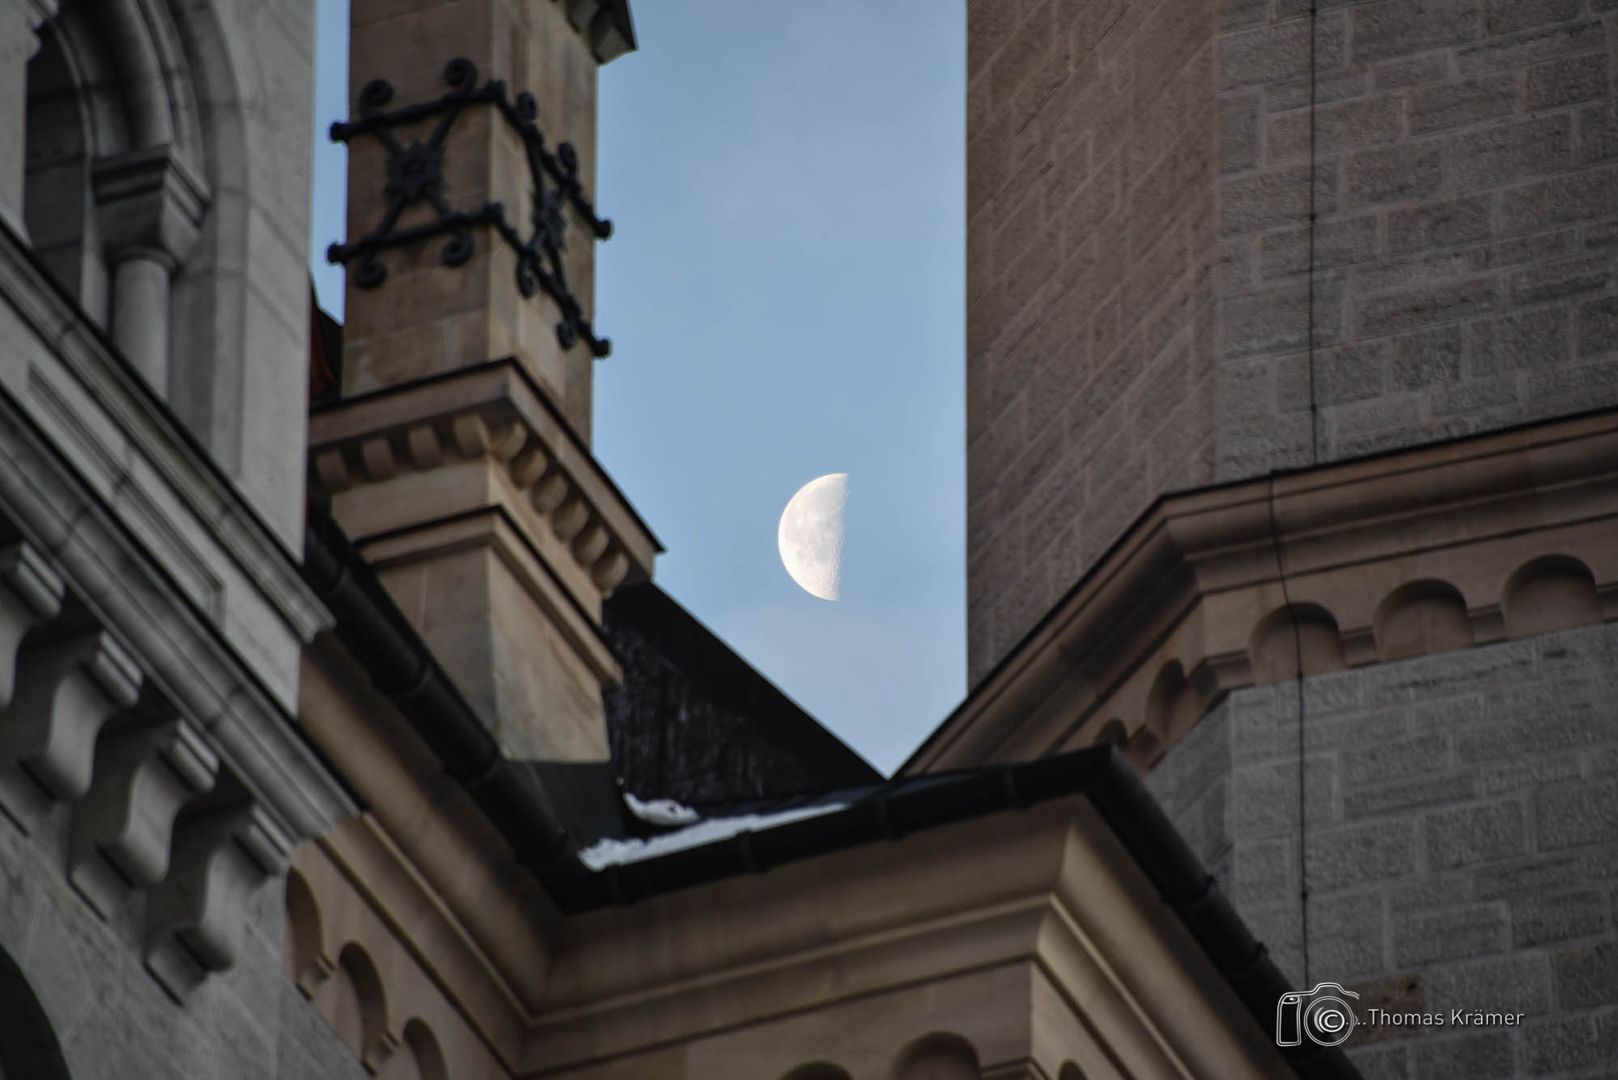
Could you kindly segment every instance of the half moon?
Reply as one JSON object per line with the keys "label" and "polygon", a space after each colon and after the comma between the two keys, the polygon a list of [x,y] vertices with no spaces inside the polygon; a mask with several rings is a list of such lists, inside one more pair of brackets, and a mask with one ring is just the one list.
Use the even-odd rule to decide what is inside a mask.
{"label": "half moon", "polygon": [[843,536],[843,517],[847,488],[847,473],[836,473],[819,477],[805,484],[789,501],[782,514],[778,528],[778,546],[784,567],[795,582],[814,597],[829,601],[837,601],[839,593]]}

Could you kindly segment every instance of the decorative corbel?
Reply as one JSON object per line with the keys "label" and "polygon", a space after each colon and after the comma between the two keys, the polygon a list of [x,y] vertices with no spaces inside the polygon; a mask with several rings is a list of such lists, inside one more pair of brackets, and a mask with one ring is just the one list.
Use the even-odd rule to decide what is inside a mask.
{"label": "decorative corbel", "polygon": [[292,844],[291,836],[262,806],[237,804],[182,815],[176,825],[169,873],[152,894],[148,908],[146,967],[172,997],[181,1002],[209,973],[227,970],[235,961],[251,894],[267,879],[284,871]]}
{"label": "decorative corbel", "polygon": [[93,786],[74,811],[69,847],[69,880],[95,911],[107,918],[134,890],[148,890],[162,881],[169,867],[175,820],[185,805],[214,788],[220,760],[195,728],[166,709],[166,715],[137,720],[103,736],[97,752]]}
{"label": "decorative corbel", "polygon": [[0,714],[0,804],[26,831],[48,801],[76,802],[90,789],[96,739],[105,721],[135,703],[142,676],[133,658],[107,632],[98,630],[63,639],[28,644],[18,653],[18,678],[14,698]]}
{"label": "decorative corbel", "polygon": [[60,611],[65,594],[65,582],[37,550],[25,543],[16,543],[0,549],[0,710],[11,702],[15,686],[18,651],[26,634],[35,627],[55,617]]}

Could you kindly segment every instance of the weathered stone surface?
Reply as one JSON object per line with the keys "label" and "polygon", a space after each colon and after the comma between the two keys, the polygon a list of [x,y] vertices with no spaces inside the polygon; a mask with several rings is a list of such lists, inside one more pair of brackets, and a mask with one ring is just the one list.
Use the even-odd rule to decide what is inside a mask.
{"label": "weathered stone surface", "polygon": [[1510,1035],[1501,1031],[1420,1041],[1415,1044],[1414,1051],[1419,1076],[1436,1080],[1486,1080],[1516,1076],[1514,1047]]}
{"label": "weathered stone surface", "polygon": [[[1389,1031],[1351,1040],[1355,1058],[1398,1075],[1408,1061],[1415,1076],[1535,1076],[1550,1063],[1565,1061],[1573,1068],[1610,1037],[1584,1011],[1618,1003],[1618,937],[1611,908],[1618,879],[1618,821],[1610,813],[1614,781],[1603,763],[1618,760],[1618,735],[1610,705],[1596,704],[1597,687],[1611,685],[1613,631],[1598,627],[1307,679],[1303,721],[1313,784],[1341,800],[1342,824],[1329,806],[1312,801],[1305,838],[1297,832],[1297,693],[1290,684],[1237,691],[1211,716],[1216,732],[1191,731],[1223,753],[1170,754],[1149,779],[1177,822],[1195,811],[1172,792],[1210,789],[1228,776],[1230,890],[1239,910],[1289,964],[1301,960],[1300,857],[1308,869],[1310,970],[1313,978],[1370,981],[1419,977],[1425,986],[1418,1010],[1500,1009],[1528,1014],[1522,1033],[1502,1028]],[[1422,342],[1439,356],[1455,354],[1456,336]],[[1372,742],[1345,741],[1335,734],[1375,730]],[[1175,779],[1170,787],[1156,787],[1158,773]]]}
{"label": "weathered stone surface", "polygon": [[1509,115],[1517,110],[1519,101],[1518,81],[1514,74],[1484,76],[1429,86],[1409,97],[1409,120],[1412,133],[1423,134],[1447,128],[1462,127],[1481,121]]}
{"label": "weathered stone surface", "polygon": [[1506,800],[1426,815],[1425,823],[1429,861],[1434,868],[1458,867],[1520,854],[1525,850],[1526,832],[1524,807],[1519,800]]}
{"label": "weathered stone surface", "polygon": [[1564,1008],[1573,1009],[1597,1007],[1610,1004],[1618,998],[1618,942],[1608,941],[1603,943],[1559,951],[1552,958],[1558,999]]}
{"label": "weathered stone surface", "polygon": [[1522,1038],[1522,1065],[1529,1074],[1537,1076],[1568,1073],[1572,1070],[1608,1065],[1618,1058],[1618,1028],[1608,1020],[1599,1021],[1589,1015],[1574,1018],[1536,1023],[1525,1027]]}
{"label": "weathered stone surface", "polygon": [[1541,791],[1536,806],[1539,845],[1542,850],[1551,850],[1607,841],[1618,834],[1618,780],[1593,784],[1567,785]]}

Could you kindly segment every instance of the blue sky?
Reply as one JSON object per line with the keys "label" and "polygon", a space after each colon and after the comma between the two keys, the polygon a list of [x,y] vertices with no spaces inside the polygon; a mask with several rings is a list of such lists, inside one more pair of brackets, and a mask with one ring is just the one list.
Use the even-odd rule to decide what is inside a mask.
{"label": "blue sky", "polygon": [[[749,0],[643,0],[634,7],[640,49],[602,69],[598,207],[616,223],[615,236],[599,247],[596,326],[613,340],[613,356],[597,365],[595,452],[668,547],[656,571],[659,583],[778,685],[885,772],[897,765],[964,694],[963,106],[964,18],[961,0],[823,0],[814,4]],[[799,486],[831,471],[850,474],[842,594],[835,604],[812,598],[789,579],[776,552],[776,521]],[[346,2],[319,0],[315,261],[341,229],[342,156],[325,146],[324,129],[344,111]],[[342,277],[316,265],[322,300],[333,307]]]}

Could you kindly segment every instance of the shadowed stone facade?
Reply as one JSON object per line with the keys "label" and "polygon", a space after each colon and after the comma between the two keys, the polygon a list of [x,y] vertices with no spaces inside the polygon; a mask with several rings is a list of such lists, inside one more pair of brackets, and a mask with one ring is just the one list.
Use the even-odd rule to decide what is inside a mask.
{"label": "shadowed stone facade", "polygon": [[[1235,692],[1204,718],[1149,776],[1148,784],[1288,972],[1303,986],[1330,979],[1360,991],[1365,1005],[1401,1011],[1499,1010],[1526,1013],[1520,1028],[1487,1030],[1368,1028],[1349,1045],[1366,1076],[1559,1076],[1610,1063],[1618,1006],[1618,650],[1618,631],[1612,624],[1305,680],[1302,730],[1294,684]],[[1308,866],[1308,971],[1304,971],[1299,862]],[[1304,762],[1300,840],[1300,735]]]}
{"label": "shadowed stone facade", "polygon": [[1618,7],[1607,0],[1165,0],[1055,0],[1019,5],[969,0],[967,345],[969,698],[906,767],[920,772],[1110,741],[1124,746],[1179,827],[1300,986],[1331,979],[1362,990],[1366,1006],[1413,1011],[1486,1008],[1525,1012],[1521,1027],[1361,1032],[1348,1045],[1366,1077],[1605,1076],[1618,1042],[1618,815],[1612,769],[1618,722],[1610,449],[1590,454],[1586,509],[1563,518],[1557,467],[1528,446],[1569,448],[1575,413],[1606,429],[1618,387],[1618,144],[1613,83]]}
{"label": "shadowed stone facade", "polygon": [[1614,326],[1618,182],[1610,61],[1616,16],[1604,2],[1487,3],[1482,0],[1321,4],[1318,17],[1293,2],[1059,2],[1015,6],[976,0],[969,4],[968,177],[969,671],[979,679],[1159,493],[1561,415],[1618,400]]}
{"label": "shadowed stone facade", "polygon": [[[19,993],[35,998],[52,1027],[67,1073],[60,1077],[19,1062],[0,1050],[0,1075],[27,1080],[82,1080],[88,1078],[236,1077],[265,1080],[358,1080],[366,1073],[281,972],[282,901],[280,888],[260,888],[244,913],[239,953],[231,970],[202,984],[181,1008],[142,968],[139,952],[129,947],[143,936],[137,909],[114,912],[110,920],[96,913],[60,879],[57,853],[67,847],[66,820],[60,817],[47,828],[25,838],[7,821],[0,823],[0,947],[29,982]],[[22,1012],[16,1006],[7,1010],[7,1025],[15,1030]]]}
{"label": "shadowed stone facade", "polygon": [[306,260],[312,13],[308,4],[27,1],[0,15],[0,478],[0,1027],[0,1072],[9,1077],[356,1077],[362,1074],[281,975],[283,886],[291,849],[354,812],[352,800],[297,727],[300,652],[330,623],[292,557],[302,531],[308,300]]}
{"label": "shadowed stone facade", "polygon": [[1217,238],[1214,7],[1209,1],[1042,3],[1029,8],[976,0],[968,4],[967,195],[968,632],[971,681],[981,677],[1147,504],[1150,492],[1190,487],[1213,478],[1215,284],[1211,275]]}

